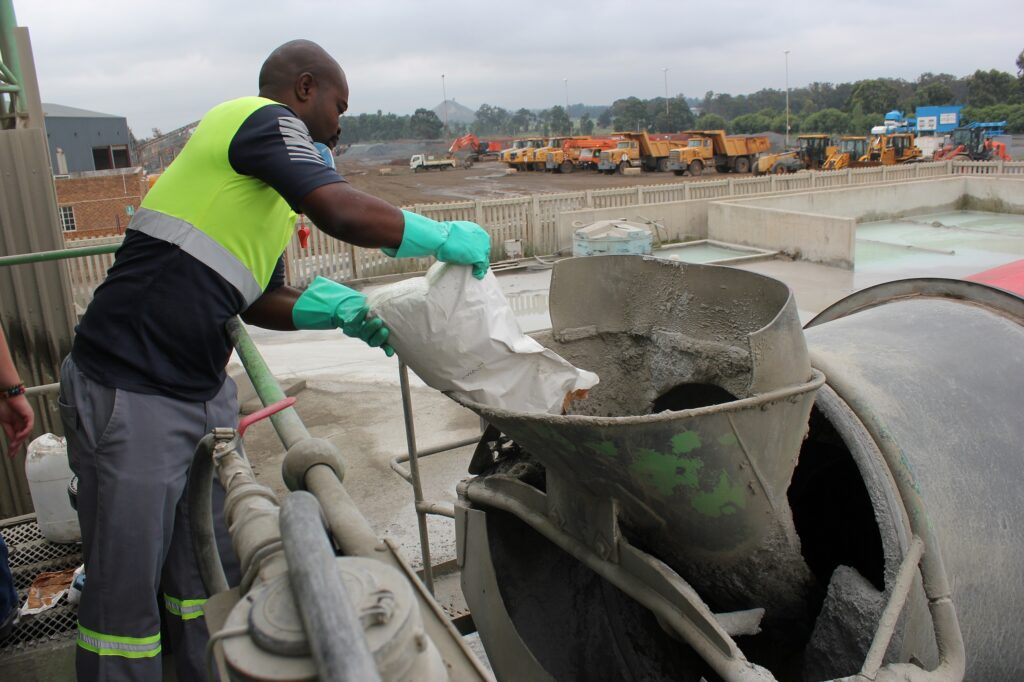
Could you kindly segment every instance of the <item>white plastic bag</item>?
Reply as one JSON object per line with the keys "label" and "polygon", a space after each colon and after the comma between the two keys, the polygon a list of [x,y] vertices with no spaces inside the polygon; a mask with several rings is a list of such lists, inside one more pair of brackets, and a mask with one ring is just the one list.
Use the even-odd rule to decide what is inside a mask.
{"label": "white plastic bag", "polygon": [[425,275],[380,288],[368,294],[368,303],[372,312],[382,318],[390,330],[389,341],[403,361],[429,386],[475,402],[516,412],[561,414],[570,400],[585,396],[585,392],[599,382],[597,374],[577,368],[521,331],[493,273],[489,271],[483,280],[474,279],[471,267],[435,263]]}

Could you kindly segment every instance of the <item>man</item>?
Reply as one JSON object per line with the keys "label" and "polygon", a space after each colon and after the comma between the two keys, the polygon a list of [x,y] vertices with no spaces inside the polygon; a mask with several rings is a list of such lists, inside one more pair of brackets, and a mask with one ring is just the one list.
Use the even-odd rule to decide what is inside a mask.
{"label": "man", "polygon": [[325,164],[313,143],[336,146],[340,132],[338,118],[348,108],[348,86],[342,69],[321,47],[308,41],[291,41],[272,52],[259,74],[259,96],[228,101],[208,112],[177,159],[151,189],[130,224],[113,265],[81,321],[72,352],[62,367],[61,410],[68,436],[70,459],[79,479],[78,505],[87,578],[80,605],[77,668],[80,680],[151,680],[160,678],[160,604],[165,608],[180,680],[204,679],[203,655],[207,634],[201,611],[205,598],[191,546],[184,499],[186,475],[197,441],[214,427],[237,423],[236,389],[224,371],[231,349],[223,324],[237,313],[248,323],[279,330],[336,328],[392,355],[383,321],[369,317],[364,295],[327,279],[317,278],[304,293],[283,285],[283,252],[294,231],[295,213],[303,213],[328,235],[362,247],[379,247],[392,257],[433,256],[443,261],[472,265],[478,278],[487,273],[490,239],[478,225],[465,222],[440,223],[403,211],[353,188]]}

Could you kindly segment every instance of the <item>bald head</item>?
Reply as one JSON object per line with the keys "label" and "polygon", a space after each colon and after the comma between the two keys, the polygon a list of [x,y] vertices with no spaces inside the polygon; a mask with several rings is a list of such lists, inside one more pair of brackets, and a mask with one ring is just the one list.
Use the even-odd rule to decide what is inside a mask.
{"label": "bald head", "polygon": [[306,125],[314,141],[334,146],[340,133],[338,118],[348,109],[348,87],[344,72],[336,61],[318,44],[307,40],[294,40],[280,46],[271,53],[262,66],[259,76],[259,95],[286,105],[291,108]]}
{"label": "bald head", "polygon": [[327,83],[336,84],[344,79],[343,71],[337,62],[320,46],[312,41],[300,39],[287,42],[274,50],[265,61],[259,73],[259,91],[262,96],[281,95],[294,88],[296,81],[302,74],[307,73],[317,80]]}

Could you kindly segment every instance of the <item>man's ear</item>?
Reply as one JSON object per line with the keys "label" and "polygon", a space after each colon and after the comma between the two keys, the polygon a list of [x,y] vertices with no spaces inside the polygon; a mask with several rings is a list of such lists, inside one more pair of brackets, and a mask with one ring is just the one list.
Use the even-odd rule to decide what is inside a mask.
{"label": "man's ear", "polygon": [[315,86],[315,80],[312,74],[308,72],[304,72],[295,80],[295,93],[298,101],[303,102],[310,100],[312,96],[312,92]]}

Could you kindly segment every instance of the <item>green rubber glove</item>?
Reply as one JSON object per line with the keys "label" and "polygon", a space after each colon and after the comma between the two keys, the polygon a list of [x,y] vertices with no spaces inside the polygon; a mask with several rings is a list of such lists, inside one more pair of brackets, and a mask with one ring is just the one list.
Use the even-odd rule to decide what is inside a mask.
{"label": "green rubber glove", "polygon": [[485,230],[475,223],[467,221],[455,221],[439,222],[423,216],[402,210],[405,220],[403,239],[398,249],[388,248],[381,249],[386,255],[399,258],[433,256],[444,262],[473,266],[473,276],[482,280],[488,270],[490,250],[490,236]]}
{"label": "green rubber glove", "polygon": [[293,323],[297,329],[320,330],[339,328],[348,336],[361,339],[372,347],[381,347],[389,358],[394,355],[394,349],[386,342],[390,332],[380,318],[368,318],[369,311],[365,295],[341,284],[322,277],[316,277],[295,303],[292,312]]}

